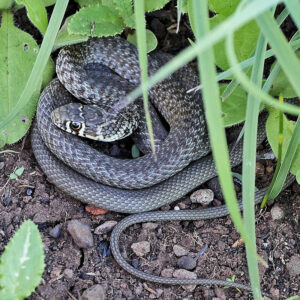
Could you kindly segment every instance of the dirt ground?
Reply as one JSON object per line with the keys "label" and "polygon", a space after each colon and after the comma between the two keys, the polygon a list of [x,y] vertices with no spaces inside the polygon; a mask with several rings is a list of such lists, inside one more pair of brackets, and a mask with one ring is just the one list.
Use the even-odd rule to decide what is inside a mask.
{"label": "dirt ground", "polygon": [[[142,281],[126,273],[114,260],[109,249],[110,232],[103,234],[96,234],[95,229],[106,221],[120,221],[125,215],[112,212],[102,215],[95,216],[86,211],[85,205],[69,197],[49,183],[35,160],[31,147],[29,134],[23,141],[4,149],[11,149],[20,152],[0,154],[0,188],[4,187],[0,193],[0,254],[13,234],[24,220],[31,219],[38,225],[44,244],[46,265],[41,284],[28,299],[81,299],[85,290],[98,284],[102,286],[102,292],[106,299],[128,299],[133,300],[152,299],[252,299],[251,293],[231,288],[218,288],[214,286],[166,286]],[[174,252],[173,245],[182,246],[189,251],[187,255],[194,258],[202,249],[207,248],[197,260],[196,266],[192,271],[199,277],[210,277],[223,279],[235,277],[236,282],[249,284],[244,244],[234,247],[234,243],[240,238],[229,217],[209,221],[179,222],[157,223],[158,227],[137,225],[130,227],[121,238],[122,251],[128,262],[140,270],[157,275],[171,273],[178,268],[178,258]],[[273,206],[285,215],[279,220],[275,220],[271,213],[272,205],[263,211],[257,211],[256,220],[257,247],[259,255],[268,262],[268,267],[260,266],[261,289],[268,294],[270,299],[282,299],[299,294],[300,286],[299,278],[300,252],[299,216],[300,208],[300,186],[295,183],[280,194]],[[186,18],[183,18],[180,34],[175,36],[176,12],[172,3],[166,9],[148,16],[147,20],[150,27],[158,37],[161,49],[174,53],[187,45],[186,37],[192,37]],[[79,248],[74,242],[67,230],[67,223],[72,220],[79,220],[90,226],[93,238],[93,246],[89,248]],[[269,160],[260,160],[257,164],[257,186],[267,186],[271,179],[275,161]],[[150,250],[144,257],[138,257],[130,248],[133,242],[150,241]],[[187,197],[161,209],[172,209],[177,205],[182,209],[199,208]],[[24,167],[25,171],[18,180],[9,180],[9,175],[20,167]],[[57,225],[62,230],[54,234],[52,229]],[[221,200],[215,199],[212,205],[221,205]]]}

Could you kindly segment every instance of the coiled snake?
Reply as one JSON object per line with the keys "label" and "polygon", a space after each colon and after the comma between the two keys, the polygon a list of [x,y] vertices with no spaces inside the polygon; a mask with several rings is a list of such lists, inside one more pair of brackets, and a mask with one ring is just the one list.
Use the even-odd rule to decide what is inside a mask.
{"label": "coiled snake", "polygon": [[[164,142],[157,138],[156,157],[150,152],[140,158],[132,160],[112,158],[96,151],[76,136],[63,132],[52,123],[50,115],[55,108],[74,101],[72,94],[80,99],[85,98],[90,104],[108,98],[121,99],[140,82],[140,73],[136,48],[120,37],[109,38],[93,39],[85,43],[67,47],[61,50],[57,62],[57,73],[60,80],[54,79],[43,92],[38,103],[37,120],[33,126],[32,145],[35,157],[49,180],[63,191],[83,202],[95,205],[110,210],[126,213],[139,213],[125,218],[114,228],[111,238],[111,248],[116,261],[130,273],[143,279],[165,284],[214,284],[231,286],[251,290],[251,288],[242,284],[214,279],[188,279],[164,278],[144,273],[132,267],[122,258],[118,244],[119,237],[123,230],[132,224],[149,221],[192,220],[215,218],[229,214],[225,206],[193,211],[166,211],[148,212],[178,199],[217,174],[211,156],[204,156],[210,151],[200,95],[186,95],[186,85],[195,83],[195,77],[182,78],[190,71],[186,68],[153,87],[149,92],[151,100],[170,125],[170,131]],[[108,68],[115,72],[119,82],[125,83],[119,91],[110,86],[115,80],[102,75],[95,70]],[[242,147],[241,142],[230,154],[232,167],[239,164],[242,158]],[[158,57],[149,57],[149,75],[153,74],[161,64]],[[258,136],[258,144],[265,138],[264,121],[260,120]],[[260,201],[265,191],[263,190],[256,194],[256,202]]]}

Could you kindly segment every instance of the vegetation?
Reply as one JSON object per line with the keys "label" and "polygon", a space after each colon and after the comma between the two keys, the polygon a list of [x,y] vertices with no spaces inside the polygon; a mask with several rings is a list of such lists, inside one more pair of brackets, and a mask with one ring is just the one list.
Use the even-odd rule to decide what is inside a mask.
{"label": "vegetation", "polygon": [[[283,21],[290,15],[299,29],[300,23],[300,5],[298,1],[290,0],[233,0],[229,1],[217,0],[198,1],[194,0],[178,0],[178,23],[182,13],[187,13],[195,36],[195,42],[189,47],[181,52],[151,77],[147,79],[147,52],[156,47],[156,39],[145,27],[145,12],[162,8],[169,0],[160,1],[102,0],[77,1],[81,8],[78,12],[66,19],[64,25],[60,27],[68,2],[67,0],[57,0],[48,25],[45,6],[55,3],[47,0],[21,1],[1,0],[0,5],[2,20],[0,31],[0,63],[5,67],[0,69],[0,82],[8,82],[0,92],[0,147],[13,143],[20,139],[29,128],[33,117],[40,90],[50,79],[53,73],[53,64],[50,57],[51,52],[65,45],[85,41],[91,36],[105,36],[119,34],[128,28],[136,30],[134,35],[127,35],[128,40],[137,44],[142,73],[142,84],[129,95],[128,101],[132,101],[140,95],[144,96],[145,110],[147,106],[147,89],[193,59],[198,58],[202,93],[205,106],[212,150],[226,202],[234,223],[245,242],[251,283],[255,299],[262,299],[260,290],[257,260],[263,261],[256,255],[254,209],[256,136],[259,113],[265,105],[270,111],[267,127],[268,140],[275,154],[282,149],[282,155],[278,162],[277,176],[272,184],[268,197],[273,199],[279,193],[288,172],[292,172],[300,183],[299,117],[297,122],[289,121],[281,112],[286,112],[295,116],[299,116],[300,108],[278,100],[279,94],[284,98],[300,97],[299,79],[300,75],[300,65],[296,51],[300,44],[298,31],[288,43],[280,27]],[[239,211],[233,186],[224,127],[238,123],[245,120],[244,134],[243,181],[248,183],[243,188],[244,220]],[[13,22],[13,12],[25,5],[29,19],[35,25],[44,37],[40,49],[31,36],[17,28]],[[267,78],[263,78],[265,61],[270,56],[277,57]],[[274,13],[278,3],[285,3],[285,8],[275,20]],[[217,75],[215,64],[224,71]],[[151,123],[148,115],[148,127],[151,133]],[[229,80],[226,84],[217,82],[225,79]],[[214,13],[213,17],[209,16],[208,10]]]}
{"label": "vegetation", "polygon": [[1,257],[0,266],[0,299],[12,300],[23,299],[29,296],[40,283],[44,267],[44,259],[43,244],[38,230],[35,224],[31,221],[27,219],[21,226],[7,245]]}

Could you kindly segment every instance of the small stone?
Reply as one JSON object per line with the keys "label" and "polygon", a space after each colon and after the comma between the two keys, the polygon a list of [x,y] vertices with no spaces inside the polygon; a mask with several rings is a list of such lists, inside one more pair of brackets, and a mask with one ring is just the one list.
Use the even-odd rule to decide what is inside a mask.
{"label": "small stone", "polygon": [[85,210],[93,215],[103,215],[109,212],[108,211],[108,210],[94,206],[95,205],[87,205],[85,208]]}
{"label": "small stone", "polygon": [[160,298],[161,295],[162,297],[163,291],[164,293],[163,289],[156,289],[156,297],[159,298]]}
{"label": "small stone", "polygon": [[86,224],[78,220],[72,220],[68,222],[67,230],[68,230],[77,246],[81,248],[85,248],[92,247],[93,245],[93,237],[89,226]]}
{"label": "small stone", "polygon": [[63,273],[65,278],[68,279],[72,279],[74,274],[73,270],[69,269],[65,269]]}
{"label": "small stone", "polygon": [[279,289],[273,288],[271,288],[270,291],[271,296],[273,296],[272,298],[272,300],[274,296],[275,299],[279,299],[278,298],[280,294],[280,293]]}
{"label": "small stone", "polygon": [[4,162],[0,162],[0,170],[4,168],[5,164]]}
{"label": "small stone", "polygon": [[255,171],[257,175],[264,175],[265,171],[265,168],[263,164],[259,162],[256,163],[256,167]]}
{"label": "small stone", "polygon": [[[182,269],[178,269],[174,271],[173,276],[173,277],[178,278],[196,279],[197,277],[196,273],[192,272]],[[181,287],[187,291],[192,292],[196,287],[196,285],[184,285]]]}
{"label": "small stone", "polygon": [[186,209],[186,204],[182,202],[180,202],[179,204],[178,202],[178,207],[182,210]]}
{"label": "small stone", "polygon": [[104,300],[105,298],[105,290],[103,286],[99,284],[97,284],[85,290],[82,295],[82,300],[96,300],[94,299],[100,300]]}
{"label": "small stone", "polygon": [[27,196],[31,196],[33,192],[34,191],[30,188],[27,188],[26,192]]}
{"label": "small stone", "polygon": [[117,221],[116,221],[110,220],[112,221],[107,221],[102,224],[95,229],[94,233],[98,235],[110,232],[117,223]]}
{"label": "small stone", "polygon": [[180,257],[188,254],[189,251],[180,245],[174,245],[173,248],[173,252],[174,252],[176,256]]}
{"label": "small stone", "polygon": [[212,202],[214,198],[214,194],[212,190],[208,189],[202,189],[195,191],[190,197],[192,203],[199,203],[203,205],[208,205]]}
{"label": "small stone", "polygon": [[276,205],[272,207],[271,211],[271,215],[273,220],[281,220],[284,216],[284,211],[278,206]]}
{"label": "small stone", "polygon": [[288,271],[291,276],[298,276],[300,273],[300,255],[293,255],[291,258],[289,263],[287,263],[287,267]]}
{"label": "small stone", "polygon": [[176,205],[174,208],[175,211],[179,211],[180,209],[180,207]]}
{"label": "small stone", "polygon": [[50,278],[52,279],[56,279],[56,278],[60,277],[61,272],[61,268],[57,267],[54,267],[50,274]]}
{"label": "small stone", "polygon": [[149,230],[153,230],[157,228],[158,226],[158,224],[157,223],[147,222],[148,223],[143,223],[142,225],[143,229]]}
{"label": "small stone", "polygon": [[165,268],[167,269],[163,269],[161,272],[161,276],[164,277],[173,277],[174,269],[172,268]]}
{"label": "small stone", "polygon": [[12,203],[12,198],[10,197],[6,197],[4,200],[4,205],[6,206],[10,205],[11,201]]}
{"label": "small stone", "polygon": [[196,263],[195,259],[192,258],[188,256],[183,256],[177,260],[177,264],[181,269],[192,270],[196,267]]}
{"label": "small stone", "polygon": [[131,246],[131,248],[136,255],[141,257],[150,252],[150,243],[147,241],[140,241],[142,242],[133,243]]}
{"label": "small stone", "polygon": [[139,266],[139,260],[137,259],[132,259],[132,265],[136,270]]}
{"label": "small stone", "polygon": [[49,231],[50,236],[52,236],[54,238],[59,238],[61,234],[62,230],[62,226],[63,225],[59,224],[57,225]]}

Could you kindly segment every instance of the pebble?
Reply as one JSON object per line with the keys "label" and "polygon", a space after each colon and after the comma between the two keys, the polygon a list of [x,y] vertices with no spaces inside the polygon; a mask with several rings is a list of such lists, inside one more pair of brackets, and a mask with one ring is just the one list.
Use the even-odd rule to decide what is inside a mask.
{"label": "pebble", "polygon": [[104,258],[111,255],[110,246],[108,242],[109,241],[103,240],[105,241],[101,241],[97,247],[98,252],[99,250],[99,255],[103,258]]}
{"label": "pebble", "polygon": [[74,274],[73,270],[69,269],[65,269],[63,273],[65,278],[68,279],[72,279]]}
{"label": "pebble", "polygon": [[257,175],[264,175],[265,171],[265,168],[263,164],[259,162],[257,162],[256,165],[255,171]]}
{"label": "pebble", "polygon": [[173,252],[174,252],[176,256],[180,257],[188,254],[189,251],[182,246],[180,245],[174,245],[173,248]]}
{"label": "pebble", "polygon": [[291,258],[289,263],[287,263],[287,267],[288,271],[291,276],[296,276],[300,275],[300,255],[293,255]]}
{"label": "pebble", "polygon": [[213,177],[215,178],[210,179],[207,183],[208,188],[212,190],[213,191],[216,198],[222,201],[224,201],[224,200],[220,183],[218,179],[218,177]]}
{"label": "pebble", "polygon": [[196,260],[191,257],[187,256],[183,256],[177,260],[177,264],[181,269],[192,270],[196,267]]}
{"label": "pebble", "polygon": [[110,232],[117,223],[117,221],[116,221],[110,220],[112,221],[107,221],[102,224],[95,229],[94,233],[98,235]]}
{"label": "pebble", "polygon": [[52,236],[54,238],[59,238],[61,235],[62,230],[62,226],[61,224],[57,224],[56,226],[52,228],[49,232],[50,236]]}
{"label": "pebble", "polygon": [[5,164],[4,162],[0,162],[0,170],[4,168]]}
{"label": "pebble", "polygon": [[139,260],[137,259],[132,259],[132,265],[136,270],[139,266]]}
{"label": "pebble", "polygon": [[143,229],[149,230],[153,230],[157,228],[158,226],[158,224],[157,223],[147,222],[148,223],[143,223],[142,225]]}
{"label": "pebble", "polygon": [[[196,273],[192,272],[182,269],[178,269],[174,271],[173,276],[173,277],[177,278],[181,278],[196,279],[197,277]],[[184,285],[181,287],[187,291],[192,292],[196,287],[196,285]]]}
{"label": "pebble", "polygon": [[26,193],[27,196],[31,196],[33,192],[33,190],[31,188],[27,188]]}
{"label": "pebble", "polygon": [[133,243],[131,246],[131,248],[136,255],[141,257],[150,252],[150,243],[147,241],[140,241],[142,242]]}
{"label": "pebble", "polygon": [[99,284],[97,284],[85,290],[82,295],[81,299],[84,300],[96,300],[94,299],[100,300],[104,300],[105,298],[105,290],[103,286]]}
{"label": "pebble", "polygon": [[6,197],[4,200],[4,205],[7,206],[12,202],[12,198],[10,197]]}
{"label": "pebble", "polygon": [[93,245],[93,237],[90,228],[90,226],[78,220],[72,220],[68,222],[67,230],[71,235],[76,245],[81,248],[85,248],[92,247]]}
{"label": "pebble", "polygon": [[267,174],[268,172],[269,174],[273,172],[274,169],[273,166],[270,166],[266,167]]}
{"label": "pebble", "polygon": [[276,205],[272,207],[271,211],[271,215],[273,220],[281,220],[284,216],[284,211],[277,205]]}
{"label": "pebble", "polygon": [[161,271],[161,276],[164,277],[173,277],[174,269],[172,268],[166,268]]}
{"label": "pebble", "polygon": [[190,197],[192,203],[199,203],[203,205],[208,205],[212,202],[214,198],[214,194],[212,190],[208,189],[202,189],[195,191]]}

